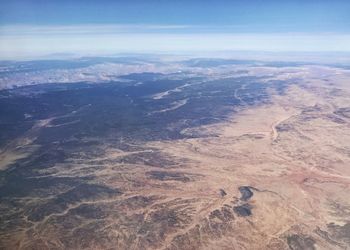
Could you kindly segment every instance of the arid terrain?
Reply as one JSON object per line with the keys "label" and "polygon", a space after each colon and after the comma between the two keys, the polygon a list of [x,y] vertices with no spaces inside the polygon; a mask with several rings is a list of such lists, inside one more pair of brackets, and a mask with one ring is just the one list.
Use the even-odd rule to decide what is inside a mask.
{"label": "arid terrain", "polygon": [[211,70],[195,66],[194,72],[165,75],[131,75],[126,82],[116,84],[63,87],[47,92],[36,85],[2,92],[1,116],[16,113],[22,120],[16,123],[19,118],[10,118],[1,124],[6,131],[1,134],[0,174],[0,249],[294,249],[350,249],[350,70],[338,67],[314,65],[281,66],[267,65],[233,65]]}

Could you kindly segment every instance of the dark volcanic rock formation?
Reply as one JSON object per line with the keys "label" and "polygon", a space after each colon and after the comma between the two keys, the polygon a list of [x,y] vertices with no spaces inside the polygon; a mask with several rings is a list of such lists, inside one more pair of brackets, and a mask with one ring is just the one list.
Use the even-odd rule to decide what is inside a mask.
{"label": "dark volcanic rock formation", "polygon": [[245,217],[246,216],[250,216],[252,214],[251,209],[252,211],[252,206],[250,204],[246,203],[244,204],[239,206],[235,206],[233,209],[237,215]]}
{"label": "dark volcanic rock formation", "polygon": [[241,193],[241,198],[239,198],[243,201],[247,201],[253,196],[253,192],[252,192],[250,187],[248,186],[241,186],[240,188],[239,186],[239,190]]}
{"label": "dark volcanic rock formation", "polygon": [[315,240],[308,236],[306,236],[294,234],[295,235],[288,236],[287,238],[287,242],[290,249],[295,250],[312,250],[316,249],[314,245],[315,244]]}

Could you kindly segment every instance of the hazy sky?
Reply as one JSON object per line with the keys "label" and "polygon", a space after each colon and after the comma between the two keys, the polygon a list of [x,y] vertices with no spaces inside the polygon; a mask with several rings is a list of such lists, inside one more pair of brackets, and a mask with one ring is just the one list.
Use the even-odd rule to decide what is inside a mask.
{"label": "hazy sky", "polygon": [[124,52],[160,52],[242,50],[285,51],[350,51],[350,1],[328,0],[305,0],[281,1],[263,0],[259,1],[249,0],[240,1],[170,0],[150,0],[100,1],[80,0],[35,1],[1,0],[0,5],[0,55],[2,59],[10,58],[32,57],[56,53],[101,54]]}

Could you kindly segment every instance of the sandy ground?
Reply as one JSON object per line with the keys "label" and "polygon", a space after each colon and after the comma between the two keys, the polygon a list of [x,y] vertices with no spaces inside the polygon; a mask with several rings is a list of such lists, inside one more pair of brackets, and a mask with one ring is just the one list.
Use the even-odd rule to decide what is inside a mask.
{"label": "sandy ground", "polygon": [[[334,244],[328,224],[343,226],[349,221],[348,212],[337,211],[336,207],[344,207],[343,210],[350,211],[350,195],[348,191],[350,186],[350,134],[349,117],[336,115],[338,109],[347,108],[350,103],[349,85],[345,84],[345,76],[339,77],[337,72],[321,68],[310,71],[312,76],[303,86],[291,85],[284,95],[275,95],[270,104],[241,110],[231,120],[215,125],[198,128],[199,131],[215,136],[206,138],[181,140],[174,142],[156,142],[151,145],[175,157],[185,157],[191,164],[187,163],[182,170],[194,174],[202,174],[200,180],[186,185],[175,195],[181,197],[186,196],[206,200],[210,196],[210,201],[199,204],[197,220],[203,219],[212,211],[232,202],[232,196],[238,196],[237,191],[240,186],[250,186],[257,189],[251,201],[253,207],[251,216],[241,217],[234,221],[234,228],[240,229],[230,231],[219,241],[210,241],[205,248],[212,249],[221,244],[223,248],[231,248],[225,240],[233,238],[238,242],[236,248],[257,249],[277,249],[288,248],[285,238],[291,235],[308,235],[315,241],[313,247],[320,249],[342,249],[347,247],[340,238],[339,244]],[[218,189],[223,189],[228,195],[223,198],[218,195]],[[335,94],[329,95],[335,86],[342,89]],[[319,78],[320,75],[330,79],[323,83]],[[241,237],[248,241],[237,240]],[[321,235],[319,230],[326,233]]]}

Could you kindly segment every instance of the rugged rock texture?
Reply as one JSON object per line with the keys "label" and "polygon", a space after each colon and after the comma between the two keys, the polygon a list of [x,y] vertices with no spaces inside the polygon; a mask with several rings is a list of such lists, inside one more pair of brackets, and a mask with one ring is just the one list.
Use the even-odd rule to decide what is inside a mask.
{"label": "rugged rock texture", "polygon": [[[235,77],[232,72],[224,77],[218,73],[211,78],[185,75],[171,75],[172,79],[148,77],[141,85],[142,75],[130,76],[128,82],[96,85],[83,84],[64,86],[50,90],[50,86],[34,87],[1,92],[0,103],[1,124],[0,185],[0,249],[345,249],[350,248],[350,115],[349,71],[342,69],[318,66],[288,67],[269,67],[245,66],[244,76]],[[177,106],[171,105],[180,100],[187,100]]]}

